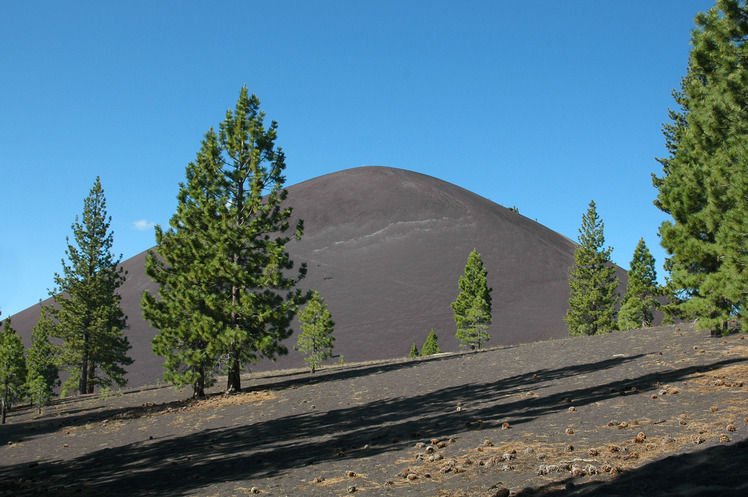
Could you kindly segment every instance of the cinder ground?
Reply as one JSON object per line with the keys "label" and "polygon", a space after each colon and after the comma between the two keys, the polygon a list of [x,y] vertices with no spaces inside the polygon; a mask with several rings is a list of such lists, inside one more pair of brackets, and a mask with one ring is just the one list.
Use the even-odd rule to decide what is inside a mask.
{"label": "cinder ground", "polygon": [[159,495],[239,496],[246,495],[365,496],[634,495],[748,495],[747,445],[748,433],[748,342],[744,334],[713,338],[689,324],[592,337],[564,339],[418,360],[401,360],[325,368],[313,375],[301,370],[248,375],[245,392],[227,397],[217,392],[204,401],[183,400],[191,393],[157,385],[104,398],[88,396],[60,400],[40,414],[23,406],[12,411],[7,425],[0,427],[0,495],[77,495],[84,496]]}

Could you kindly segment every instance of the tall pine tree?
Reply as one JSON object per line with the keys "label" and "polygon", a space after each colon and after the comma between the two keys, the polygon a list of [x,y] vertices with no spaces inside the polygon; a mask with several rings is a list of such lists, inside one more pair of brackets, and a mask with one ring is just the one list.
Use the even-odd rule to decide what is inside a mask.
{"label": "tall pine tree", "polygon": [[699,325],[715,333],[725,333],[732,319],[745,321],[748,289],[748,150],[746,146],[748,126],[748,47],[748,8],[745,0],[718,0],[715,7],[696,16],[696,28],[692,33],[692,46],[687,73],[674,97],[680,109],[670,112],[671,122],[663,126],[669,156],[659,160],[663,167],[663,176],[653,176],[653,182],[659,191],[655,204],[673,219],[660,225],[662,244],[669,254],[664,267],[670,271],[669,286],[677,292],[681,317],[698,318]]}
{"label": "tall pine tree", "polygon": [[9,410],[11,405],[22,396],[24,383],[26,378],[26,367],[23,343],[12,327],[10,318],[6,318],[3,328],[0,332],[0,422],[5,425],[8,408]]}
{"label": "tall pine tree", "polygon": [[59,383],[58,369],[56,362],[57,348],[50,342],[49,337],[53,334],[54,324],[48,308],[42,307],[40,319],[34,327],[31,336],[32,345],[26,352],[27,369],[26,390],[28,396],[32,403],[40,408],[50,402],[53,390]]}
{"label": "tall pine tree", "polygon": [[475,249],[469,254],[463,276],[458,281],[460,292],[455,302],[451,303],[457,328],[456,336],[461,342],[461,346],[472,349],[479,348],[492,337],[486,332],[492,321],[491,308],[492,303],[491,294],[492,290],[487,284],[487,271],[484,267],[479,253]]}
{"label": "tall pine tree", "polygon": [[587,212],[583,215],[581,227],[579,231],[578,245],[574,254],[574,264],[570,269],[569,281],[571,294],[569,301],[569,309],[564,319],[567,324],[570,335],[591,335],[609,332],[616,328],[616,311],[618,278],[615,274],[615,268],[609,259],[613,248],[604,248],[604,224],[597,214],[595,201],[591,201]]}
{"label": "tall pine tree", "polygon": [[119,265],[122,256],[116,258],[111,251],[113,244],[113,233],[109,229],[112,218],[107,216],[106,201],[99,177],[97,177],[89,194],[84,201],[84,208],[81,221],[77,216],[72,226],[75,243],[67,237],[68,248],[66,252],[68,263],[63,259],[63,274],[55,274],[56,289],[51,293],[57,306],[49,308],[56,321],[54,328],[55,335],[63,340],[59,356],[61,364],[67,366],[70,376],[63,386],[63,393],[77,388],[80,394],[93,393],[95,386],[126,385],[124,366],[132,364],[132,359],[127,355],[130,345],[123,331],[128,328],[127,319],[120,305],[120,295],[116,292],[125,280],[124,271]]}
{"label": "tall pine tree", "polygon": [[281,342],[291,334],[290,324],[299,306],[308,298],[295,285],[307,272],[304,264],[295,273],[285,245],[293,239],[299,240],[304,229],[301,221],[290,227],[291,208],[283,205],[287,195],[284,185],[285,156],[276,146],[277,122],[265,128],[259,100],[243,87],[235,110],[228,111],[217,135],[212,129],[206,135],[196,161],[187,166],[187,182],[180,185],[179,205],[167,231],[156,228],[157,252],[147,257],[146,273],[160,285],[160,299],[146,292],[142,301],[144,315],[160,332],[154,339],[154,352],[166,357],[166,379],[177,384],[192,384],[195,396],[201,396],[217,370],[222,368],[228,371],[227,391],[241,391],[241,373],[248,363],[288,352]]}
{"label": "tall pine tree", "polygon": [[642,237],[635,249],[628,273],[628,284],[626,293],[623,298],[621,307],[618,316],[618,329],[623,330],[628,330],[651,326],[654,318],[654,311],[659,305],[655,297],[660,294],[655,267],[655,261]]}

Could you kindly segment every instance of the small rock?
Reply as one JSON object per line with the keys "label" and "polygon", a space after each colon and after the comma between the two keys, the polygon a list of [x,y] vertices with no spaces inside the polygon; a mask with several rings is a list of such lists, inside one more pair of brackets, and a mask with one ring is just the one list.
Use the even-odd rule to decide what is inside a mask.
{"label": "small rock", "polygon": [[442,441],[437,444],[438,449],[439,448],[445,448],[447,445],[447,443],[443,441]]}
{"label": "small rock", "polygon": [[418,476],[414,473],[410,473],[405,477],[409,480],[412,481],[418,478]]}
{"label": "small rock", "polygon": [[568,408],[568,411],[571,412],[575,412],[576,410],[574,406],[572,406]]}
{"label": "small rock", "polygon": [[510,428],[510,424],[507,422],[506,422],[502,424],[502,430],[508,430]]}
{"label": "small rock", "polygon": [[700,444],[704,442],[705,440],[704,438],[699,435],[694,435],[691,437],[691,441],[695,444]]}
{"label": "small rock", "polygon": [[509,461],[515,459],[515,454],[509,453],[505,453],[504,455],[503,453],[502,459],[505,461]]}
{"label": "small rock", "polygon": [[346,471],[346,476],[350,478],[354,478],[358,475],[353,471],[348,471],[347,473]]}
{"label": "small rock", "polygon": [[577,477],[584,476],[584,472],[582,468],[578,466],[574,465],[571,469],[571,476],[573,477]]}
{"label": "small rock", "polygon": [[574,430],[571,428],[567,428],[565,431],[566,434],[568,435],[572,435],[574,434]]}
{"label": "small rock", "polygon": [[730,439],[728,435],[726,434],[720,434],[719,438],[719,442],[724,443],[726,443],[730,441]]}
{"label": "small rock", "polygon": [[260,492],[259,488],[255,487],[253,487],[248,491],[252,494],[259,494]]}
{"label": "small rock", "polygon": [[710,412],[717,412],[719,409],[719,407],[717,406],[713,406],[710,408]]}
{"label": "small rock", "polygon": [[397,475],[402,478],[407,478],[407,477],[411,472],[409,468],[405,468]]}
{"label": "small rock", "polygon": [[734,424],[728,424],[726,428],[727,431],[730,432],[734,432],[738,429],[737,428]]}
{"label": "small rock", "polygon": [[509,497],[510,493],[509,489],[505,487],[501,487],[496,490],[497,491],[492,494],[492,497]]}
{"label": "small rock", "polygon": [[324,477],[317,477],[312,480],[312,483],[320,483],[326,480],[325,479]]}
{"label": "small rock", "polygon": [[574,449],[573,445],[570,444],[566,446],[565,449],[566,452],[570,452],[574,451]]}
{"label": "small rock", "polygon": [[347,492],[350,493],[355,493],[357,491],[357,487],[356,487],[353,485],[347,487]]}
{"label": "small rock", "polygon": [[415,444],[415,448],[422,448],[426,445],[422,442],[418,442]]}
{"label": "small rock", "polygon": [[661,445],[665,445],[668,444],[673,443],[676,441],[675,440],[672,436],[668,435],[666,435],[662,438],[661,443]]}
{"label": "small rock", "polygon": [[624,429],[628,427],[628,423],[624,421],[625,422],[621,422],[618,426],[618,429]]}
{"label": "small rock", "polygon": [[415,458],[418,461],[422,461],[424,457],[423,454],[417,454]]}
{"label": "small rock", "polygon": [[485,441],[484,439],[483,446],[486,447],[492,447],[493,445],[493,444],[490,440],[486,439]]}
{"label": "small rock", "polygon": [[598,455],[598,450],[595,448],[590,448],[588,451],[588,455],[592,457],[594,457]]}

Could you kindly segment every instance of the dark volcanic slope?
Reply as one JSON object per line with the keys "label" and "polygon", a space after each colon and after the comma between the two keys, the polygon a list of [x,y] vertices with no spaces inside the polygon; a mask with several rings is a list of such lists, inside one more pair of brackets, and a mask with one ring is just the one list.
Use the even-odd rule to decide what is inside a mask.
{"label": "dark volcanic slope", "polygon": [[[413,342],[421,346],[431,328],[435,328],[442,350],[451,351],[458,349],[451,305],[458,293],[457,279],[462,274],[469,252],[475,248],[482,256],[493,291],[493,323],[489,345],[514,344],[567,335],[562,318],[566,311],[569,292],[567,271],[573,260],[574,244],[567,238],[471,192],[432,177],[403,170],[381,167],[361,167],[324,176],[289,187],[288,203],[305,223],[303,241],[287,246],[296,263],[308,262],[309,272],[303,287],[317,289],[326,301],[336,323],[335,353],[355,361],[405,356]],[[155,286],[143,273],[145,252],[123,262],[129,276],[122,290],[123,304],[131,325],[128,335],[133,348],[131,354],[135,361],[128,375],[130,387],[151,383],[160,377],[161,359],[151,355],[150,342],[156,331],[143,321],[139,307],[142,290],[155,291]],[[267,361],[256,366],[261,369],[303,366],[302,356],[291,349],[297,340],[295,335],[288,340],[289,355],[279,359],[275,365]],[[38,305],[13,317],[13,325],[27,338],[38,316]]]}

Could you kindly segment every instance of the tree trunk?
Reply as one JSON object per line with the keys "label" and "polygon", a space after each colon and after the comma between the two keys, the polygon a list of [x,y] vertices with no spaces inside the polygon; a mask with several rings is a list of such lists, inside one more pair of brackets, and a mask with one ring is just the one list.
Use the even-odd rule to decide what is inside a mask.
{"label": "tree trunk", "polygon": [[88,334],[87,331],[84,335],[82,357],[82,362],[80,370],[79,387],[79,394],[83,395],[88,393],[88,385],[87,381],[88,377]]}
{"label": "tree trunk", "polygon": [[228,373],[227,392],[241,392],[240,362],[238,357],[234,357],[232,361],[231,367]]}
{"label": "tree trunk", "polygon": [[193,398],[205,398],[205,373],[206,373],[204,365],[201,364],[198,378],[197,382],[193,386]]}
{"label": "tree trunk", "polygon": [[88,391],[87,393],[91,394],[94,393],[94,382],[96,367],[96,363],[92,361],[89,361],[87,385]]}
{"label": "tree trunk", "polygon": [[7,409],[6,408],[6,402],[4,398],[0,400],[0,401],[2,405],[1,409],[2,413],[1,415],[2,419],[1,425],[6,423],[6,413]]}

